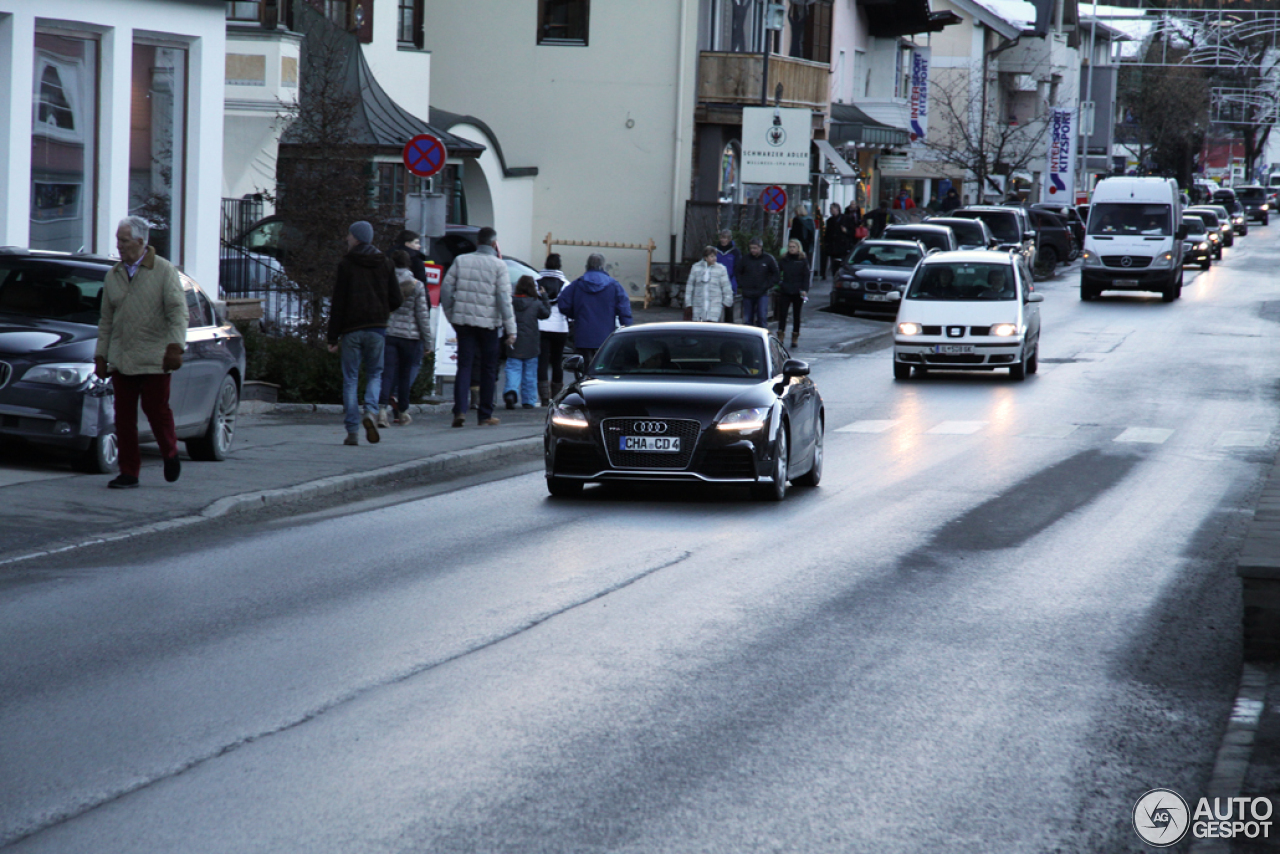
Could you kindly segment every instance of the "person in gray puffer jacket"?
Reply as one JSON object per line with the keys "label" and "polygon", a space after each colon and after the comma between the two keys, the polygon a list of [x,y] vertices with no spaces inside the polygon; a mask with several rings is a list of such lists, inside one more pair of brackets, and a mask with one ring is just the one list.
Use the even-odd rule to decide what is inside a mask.
{"label": "person in gray puffer jacket", "polygon": [[396,250],[391,255],[402,296],[402,304],[389,317],[385,345],[383,379],[380,408],[377,427],[387,427],[389,418],[396,425],[407,425],[412,421],[408,411],[411,391],[421,367],[426,348],[432,344],[428,297],[424,286],[413,274],[410,255],[405,250]]}
{"label": "person in gray puffer jacket", "polygon": [[551,306],[546,293],[539,288],[533,277],[525,275],[518,280],[513,298],[513,307],[518,329],[516,343],[507,347],[506,384],[503,397],[506,409],[513,409],[518,397],[524,408],[533,408],[538,397],[537,378],[541,342],[538,322],[551,316]]}
{"label": "person in gray puffer jacket", "polygon": [[457,372],[454,384],[453,427],[463,427],[469,410],[472,367],[478,353],[481,362],[480,397],[477,408],[479,423],[485,427],[500,423],[493,415],[493,407],[499,345],[499,329],[504,330],[508,344],[515,343],[516,329],[509,273],[497,249],[495,229],[483,227],[477,235],[477,251],[457,256],[443,279],[440,296],[440,307],[453,327],[457,344]]}

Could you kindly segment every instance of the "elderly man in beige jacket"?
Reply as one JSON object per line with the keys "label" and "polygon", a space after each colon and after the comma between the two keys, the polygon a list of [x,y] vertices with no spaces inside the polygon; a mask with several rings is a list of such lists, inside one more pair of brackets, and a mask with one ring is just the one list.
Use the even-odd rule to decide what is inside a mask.
{"label": "elderly man in beige jacket", "polygon": [[171,372],[181,368],[188,322],[188,309],[182,284],[174,267],[147,244],[150,226],[142,217],[130,216],[118,223],[117,246],[121,260],[105,275],[94,367],[99,377],[112,379],[120,474],[107,485],[117,489],[138,487],[141,462],[137,425],[139,400],[162,452],[165,481],[174,482],[181,475],[176,433],[169,401]]}

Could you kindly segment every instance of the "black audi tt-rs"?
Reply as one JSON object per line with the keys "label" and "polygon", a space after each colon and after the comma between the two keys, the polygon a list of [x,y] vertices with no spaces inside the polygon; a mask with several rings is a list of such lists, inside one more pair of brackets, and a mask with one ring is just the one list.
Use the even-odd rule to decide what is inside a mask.
{"label": "black audi tt-rs", "polygon": [[546,478],[550,495],[560,497],[578,494],[585,483],[611,481],[700,482],[750,486],[761,500],[783,500],[789,479],[799,486],[817,486],[823,470],[824,404],[804,361],[792,359],[779,341],[757,327],[702,323],[661,323],[619,328],[597,351],[588,364],[581,355],[566,358],[565,367],[575,378],[549,409],[545,437]]}

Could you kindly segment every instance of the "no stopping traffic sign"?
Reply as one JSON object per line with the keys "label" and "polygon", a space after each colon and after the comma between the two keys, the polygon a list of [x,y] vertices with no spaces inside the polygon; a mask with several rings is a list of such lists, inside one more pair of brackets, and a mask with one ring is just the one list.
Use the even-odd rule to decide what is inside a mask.
{"label": "no stopping traffic sign", "polygon": [[761,193],[760,200],[760,204],[766,212],[780,212],[786,209],[787,195],[785,191],[782,187],[774,185],[768,187]]}
{"label": "no stopping traffic sign", "polygon": [[405,146],[403,156],[405,166],[412,174],[422,177],[430,177],[443,170],[447,157],[446,148],[440,140],[430,134],[421,134],[412,138]]}

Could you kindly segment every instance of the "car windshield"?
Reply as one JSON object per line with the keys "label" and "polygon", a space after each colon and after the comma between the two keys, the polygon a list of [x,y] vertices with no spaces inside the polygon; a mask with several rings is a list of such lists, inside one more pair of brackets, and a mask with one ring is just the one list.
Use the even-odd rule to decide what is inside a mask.
{"label": "car windshield", "polygon": [[919,262],[921,255],[919,249],[913,246],[899,246],[867,244],[862,244],[855,249],[849,260],[849,264],[853,266],[867,266],[912,268]]}
{"label": "car windshield", "polygon": [[948,262],[923,265],[916,272],[907,293],[907,299],[946,301],[992,301],[1017,299],[1013,271],[1009,264]]}
{"label": "car windshield", "polygon": [[507,267],[513,294],[519,279],[523,276],[530,276],[536,281],[539,277],[539,273],[528,265],[515,259],[507,257],[503,259]]}
{"label": "car windshield", "polygon": [[684,331],[647,331],[613,335],[597,352],[589,369],[591,375],[678,375],[690,377],[714,376],[760,379],[767,369],[765,349],[761,337],[725,331],[692,332]]}
{"label": "car windshield", "polygon": [[1011,212],[979,211],[966,212],[962,210],[956,212],[956,216],[964,218],[980,219],[985,222],[995,239],[1003,243],[1019,243],[1022,239],[1017,216]]}
{"label": "car windshield", "polygon": [[1247,201],[1265,201],[1266,197],[1266,192],[1264,188],[1260,187],[1249,187],[1247,188],[1239,188],[1237,191],[1237,196],[1240,200]]}
{"label": "car windshield", "polygon": [[1188,235],[1198,235],[1207,233],[1204,221],[1197,217],[1189,216],[1183,218],[1183,222],[1186,226]]}
{"label": "car windshield", "polygon": [[1123,235],[1168,236],[1172,234],[1169,205],[1159,204],[1134,204],[1101,203],[1094,205],[1090,213],[1088,231],[1089,235]]}
{"label": "car windshield", "polygon": [[1213,212],[1207,211],[1189,211],[1188,215],[1203,222],[1207,229],[1217,229],[1219,226],[1219,219]]}
{"label": "car windshield", "polygon": [[958,220],[944,223],[947,227],[951,228],[960,244],[966,246],[983,246],[985,241],[981,225],[975,221],[965,220]]}
{"label": "car windshield", "polygon": [[0,313],[94,325],[98,323],[103,283],[108,267],[93,267],[64,264],[54,261],[0,258]]}
{"label": "car windshield", "polygon": [[909,226],[891,226],[884,231],[884,239],[910,239],[919,240],[928,249],[935,249],[946,250],[951,247],[945,235],[926,229],[916,229]]}

